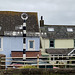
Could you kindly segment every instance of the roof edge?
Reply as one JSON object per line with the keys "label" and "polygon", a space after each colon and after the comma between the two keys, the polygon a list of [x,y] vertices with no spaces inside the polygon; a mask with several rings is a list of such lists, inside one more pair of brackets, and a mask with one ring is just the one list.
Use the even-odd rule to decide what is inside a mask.
{"label": "roof edge", "polygon": [[46,26],[75,26],[75,25],[43,25]]}
{"label": "roof edge", "polygon": [[37,14],[37,12],[26,12],[14,11],[0,11],[0,13],[4,13],[2,14],[7,13],[24,13],[33,14]]}

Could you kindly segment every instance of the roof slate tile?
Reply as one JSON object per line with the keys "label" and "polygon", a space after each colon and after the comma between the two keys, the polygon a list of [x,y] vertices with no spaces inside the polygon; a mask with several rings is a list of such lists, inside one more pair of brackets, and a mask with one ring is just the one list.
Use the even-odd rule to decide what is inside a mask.
{"label": "roof slate tile", "polygon": [[[41,32],[46,32],[47,34],[47,36],[42,36],[43,38],[54,39],[75,39],[75,26],[69,25],[71,26],[65,25],[45,25],[45,26],[40,28],[41,30]],[[73,32],[69,32],[68,33],[67,28],[72,28],[73,30]],[[49,27],[54,28],[54,31],[48,31],[48,29]]]}
{"label": "roof slate tile", "polygon": [[[4,31],[23,31],[21,30],[15,30],[15,26],[22,25],[23,24],[23,20],[21,18],[21,14],[25,12],[19,12],[5,11],[0,11],[0,25],[2,28],[0,32],[0,35],[4,35]],[[38,23],[37,13],[35,12],[26,12],[28,15],[28,20],[26,22],[27,27],[26,25],[26,31],[29,32],[39,32],[39,28]]]}

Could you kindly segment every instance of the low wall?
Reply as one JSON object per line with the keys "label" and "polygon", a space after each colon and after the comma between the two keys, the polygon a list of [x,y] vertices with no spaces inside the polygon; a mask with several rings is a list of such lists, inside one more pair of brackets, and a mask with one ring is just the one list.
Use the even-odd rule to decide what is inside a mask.
{"label": "low wall", "polygon": [[0,75],[39,75],[37,74],[42,75],[75,75],[75,69],[15,69],[11,70],[0,70]]}
{"label": "low wall", "polygon": [[[40,57],[41,55],[41,51],[26,51],[26,57],[37,57],[38,53]],[[23,57],[23,51],[11,51],[11,56],[14,57]]]}

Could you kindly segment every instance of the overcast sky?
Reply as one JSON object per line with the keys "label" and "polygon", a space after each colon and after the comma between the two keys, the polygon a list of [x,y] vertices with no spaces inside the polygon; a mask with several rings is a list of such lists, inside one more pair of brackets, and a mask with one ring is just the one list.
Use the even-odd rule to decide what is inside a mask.
{"label": "overcast sky", "polygon": [[66,25],[71,24],[69,25],[74,24],[75,26],[75,0],[0,0],[0,11],[19,11],[23,12],[21,11],[26,12],[37,12],[38,13],[38,17],[40,21],[40,16],[44,16],[45,25],[46,24],[50,25],[53,24],[68,24]]}

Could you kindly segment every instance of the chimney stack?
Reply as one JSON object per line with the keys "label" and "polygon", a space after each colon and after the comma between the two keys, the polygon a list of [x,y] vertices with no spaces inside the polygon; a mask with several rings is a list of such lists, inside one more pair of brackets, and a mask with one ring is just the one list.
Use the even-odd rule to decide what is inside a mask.
{"label": "chimney stack", "polygon": [[41,15],[40,26],[41,27],[45,26],[44,25],[43,15],[42,17]]}

